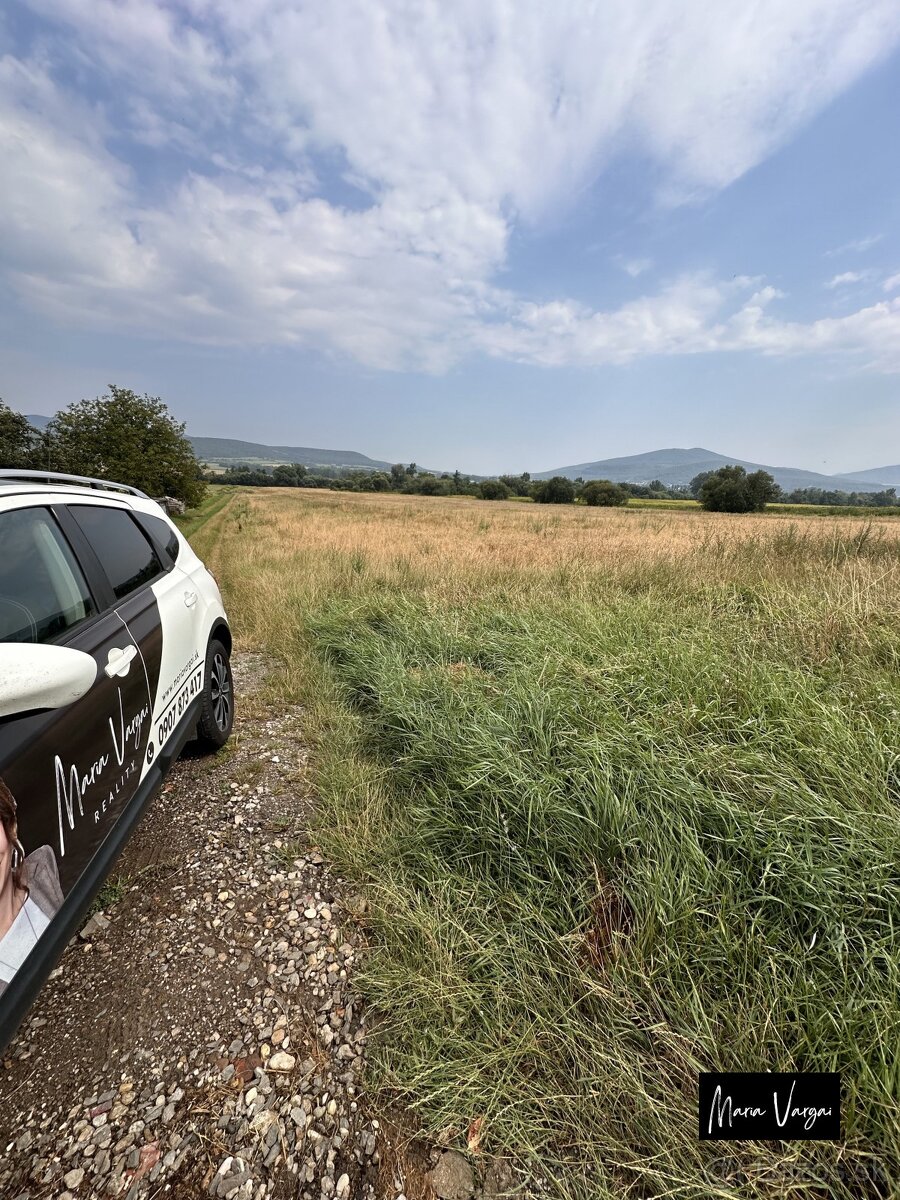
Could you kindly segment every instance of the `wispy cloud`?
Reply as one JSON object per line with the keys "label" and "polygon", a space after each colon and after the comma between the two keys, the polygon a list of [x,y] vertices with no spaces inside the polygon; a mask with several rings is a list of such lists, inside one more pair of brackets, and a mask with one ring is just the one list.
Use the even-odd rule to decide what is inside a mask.
{"label": "wispy cloud", "polygon": [[877,272],[873,270],[864,270],[860,271],[849,271],[840,273],[835,275],[823,285],[826,289],[833,289],[870,281],[877,276]]}
{"label": "wispy cloud", "polygon": [[864,253],[873,247],[881,241],[884,235],[879,233],[850,241],[838,247],[826,252],[826,257],[832,257],[842,255],[849,253]]}
{"label": "wispy cloud", "polygon": [[650,269],[653,265],[653,260],[647,256],[642,258],[626,259],[620,258],[616,260],[623,271],[632,278],[636,278]]}
{"label": "wispy cloud", "polygon": [[900,287],[900,273],[896,273],[885,280],[883,284],[883,290],[888,293]]}
{"label": "wispy cloud", "polygon": [[[760,315],[776,294],[765,288],[727,315],[736,294],[723,284],[690,276],[610,313],[590,313],[564,298],[539,307],[497,288],[512,233],[522,223],[538,227],[601,176],[612,155],[627,144],[649,158],[668,196],[705,194],[728,185],[776,149],[900,40],[900,8],[891,0],[757,0],[750,20],[738,0],[707,6],[669,0],[540,3],[485,0],[411,7],[402,0],[352,0],[329,6],[250,0],[231,5],[153,0],[30,0],[45,24],[32,54],[0,60],[0,148],[6,172],[0,199],[0,267],[23,300],[58,322],[202,342],[309,345],[381,369],[444,370],[474,347],[537,361],[629,361],[637,355],[753,347],[767,354],[848,343],[850,334],[801,334]],[[73,78],[95,78],[97,90],[73,93]],[[635,278],[649,266],[636,257],[622,265]],[[889,305],[878,328],[895,319]],[[148,153],[158,170],[143,171]]]}

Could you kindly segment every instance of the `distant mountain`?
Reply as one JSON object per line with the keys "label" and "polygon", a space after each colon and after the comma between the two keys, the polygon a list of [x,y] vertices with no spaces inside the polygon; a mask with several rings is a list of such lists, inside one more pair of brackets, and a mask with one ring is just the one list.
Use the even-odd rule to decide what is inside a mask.
{"label": "distant mountain", "polygon": [[[867,470],[854,472],[852,477],[858,480],[867,480],[888,486],[900,487],[900,464]],[[845,475],[838,475],[836,479],[847,479]]]}
{"label": "distant mountain", "polygon": [[[719,454],[701,447],[663,449],[640,454],[566,466],[533,474],[534,479],[546,479],[556,475],[587,479],[609,479],[616,482],[646,483],[656,479],[669,486],[687,485],[700,472],[714,470],[726,465],[739,465],[750,471],[762,469],[770,473],[785,491],[811,487],[833,490],[868,492],[900,486],[900,464],[839,475],[826,475],[797,468],[768,466]],[[189,437],[197,456],[203,462],[226,468],[240,464],[270,466],[280,463],[299,463],[313,470],[318,467],[339,467],[369,470],[389,470],[391,463],[373,459],[356,451],[269,445],[235,439],[203,437]],[[42,431],[51,418],[36,414],[25,414],[30,423]],[[470,475],[475,480],[485,477]]]}
{"label": "distant mountain", "polygon": [[[656,479],[669,486],[687,485],[699,472],[715,470],[727,465],[740,465],[749,471],[764,470],[771,474],[779,485],[787,491],[810,487],[849,491],[875,491],[892,485],[890,479],[883,482],[878,471],[864,472],[850,476],[831,476],[794,468],[769,466],[729,457],[699,447],[663,449],[642,454],[578,464],[537,473],[535,479],[545,479],[557,475],[588,479],[607,479],[617,482],[647,483]],[[887,472],[900,470],[900,468],[885,468]]]}
{"label": "distant mountain", "polygon": [[195,451],[201,461],[227,467],[242,463],[250,465],[261,464],[296,463],[311,467],[353,467],[372,470],[389,469],[391,464],[378,460],[374,460],[356,451],[284,446],[274,446],[233,439],[202,437],[189,437]]}

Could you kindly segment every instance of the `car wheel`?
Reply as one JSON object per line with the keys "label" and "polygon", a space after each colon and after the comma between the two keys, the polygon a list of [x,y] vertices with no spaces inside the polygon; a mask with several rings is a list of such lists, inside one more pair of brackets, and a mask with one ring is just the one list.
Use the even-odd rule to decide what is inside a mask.
{"label": "car wheel", "polygon": [[231,733],[234,715],[233,679],[228,652],[222,643],[215,638],[210,641],[207,651],[200,720],[198,724],[198,739],[200,744],[211,751],[219,749],[228,739]]}

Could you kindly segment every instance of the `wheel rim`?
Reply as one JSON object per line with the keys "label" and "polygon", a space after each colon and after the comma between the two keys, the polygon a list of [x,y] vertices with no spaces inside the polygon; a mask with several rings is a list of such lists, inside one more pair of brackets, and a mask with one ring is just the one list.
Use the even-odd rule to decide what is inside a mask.
{"label": "wheel rim", "polygon": [[229,664],[222,654],[216,653],[211,667],[210,678],[210,695],[214,720],[219,730],[223,732],[229,728],[231,718],[232,704],[230,672]]}

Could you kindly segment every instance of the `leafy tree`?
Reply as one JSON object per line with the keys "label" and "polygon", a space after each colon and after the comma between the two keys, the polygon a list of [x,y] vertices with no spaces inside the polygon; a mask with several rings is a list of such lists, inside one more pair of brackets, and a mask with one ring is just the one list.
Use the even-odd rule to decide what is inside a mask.
{"label": "leafy tree", "polygon": [[562,476],[555,476],[548,480],[539,481],[532,486],[532,496],[536,503],[549,503],[564,504],[573,503],[575,498],[575,486],[572,480]]}
{"label": "leafy tree", "polygon": [[204,477],[207,482],[244,486],[273,486],[275,482],[272,472],[259,468],[254,468],[244,465],[237,465],[220,472],[208,472]]}
{"label": "leafy tree", "polygon": [[288,464],[279,464],[274,467],[272,473],[274,483],[280,486],[298,486],[301,480],[307,473],[306,467],[301,464],[290,463]]}
{"label": "leafy tree", "polygon": [[700,499],[701,490],[705,481],[716,473],[711,470],[698,473],[690,482],[689,489],[691,496],[696,499]]}
{"label": "leafy tree", "polygon": [[481,482],[479,489],[481,498],[485,500],[504,500],[508,498],[510,494],[510,490],[505,483],[498,479],[488,479]]}
{"label": "leafy tree", "polygon": [[423,473],[416,478],[410,480],[409,491],[424,495],[447,495],[452,488],[452,481],[443,481],[436,476],[428,473]]}
{"label": "leafy tree", "polygon": [[709,511],[720,511],[738,513],[750,511],[749,494],[746,481],[747,477],[745,469],[739,466],[727,466],[715,471],[707,473],[700,486],[698,497],[703,508]]}
{"label": "leafy tree", "polygon": [[498,478],[503,484],[509,488],[512,493],[519,496],[527,496],[531,494],[531,478],[530,473],[526,471],[519,475],[502,475]]}
{"label": "leafy tree", "polygon": [[783,495],[782,490],[771,474],[763,470],[758,470],[747,475],[748,494],[750,499],[751,511],[760,512],[765,509],[766,504],[780,499]]}
{"label": "leafy tree", "polygon": [[763,511],[767,502],[776,498],[781,493],[771,475],[761,470],[748,475],[742,466],[727,466],[709,474],[700,486],[699,499],[705,510],[738,513]]}
{"label": "leafy tree", "polygon": [[185,425],[176,421],[160,398],[137,395],[131,390],[111,385],[107,396],[72,404],[53,418],[48,426],[49,454],[53,469],[106,478],[135,486],[152,496],[171,495],[190,505],[198,503],[205,489],[197,459],[184,431]]}
{"label": "leafy tree", "polygon": [[38,466],[40,434],[30,423],[25,416],[12,410],[0,399],[0,467],[21,469]]}
{"label": "leafy tree", "polygon": [[594,480],[587,483],[581,491],[581,497],[586,505],[593,506],[618,506],[627,505],[629,498],[629,492],[612,481],[606,480]]}
{"label": "leafy tree", "polygon": [[296,476],[291,468],[290,464],[277,464],[272,471],[272,483],[279,486],[296,486]]}

